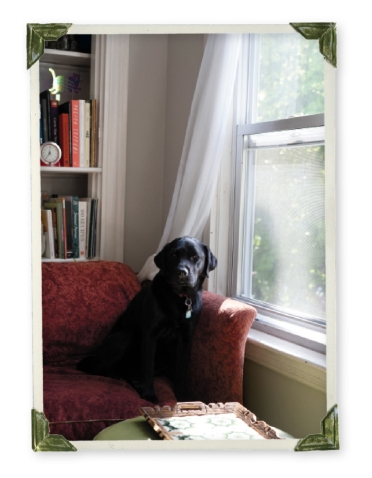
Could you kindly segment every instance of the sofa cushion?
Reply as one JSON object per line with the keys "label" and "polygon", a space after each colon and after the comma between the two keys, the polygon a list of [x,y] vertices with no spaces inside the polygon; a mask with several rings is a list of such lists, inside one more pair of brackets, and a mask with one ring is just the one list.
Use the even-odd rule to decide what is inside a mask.
{"label": "sofa cushion", "polygon": [[129,266],[117,262],[107,261],[90,261],[92,262],[60,263],[42,263],[43,358],[44,364],[75,364],[98,346],[109,332],[119,315],[126,309],[129,302],[140,289],[140,285],[136,276]]}
{"label": "sofa cushion", "polygon": [[[139,407],[152,406],[154,404],[140,398],[139,394],[124,380],[117,380],[105,377],[89,375],[79,371],[73,366],[44,366],[44,413],[48,420],[51,434],[60,434],[68,440],[92,440],[96,434],[108,426],[123,420],[135,417],[140,415]],[[154,385],[160,406],[168,405],[173,406],[177,401],[175,397],[169,380],[164,377],[156,377]]]}

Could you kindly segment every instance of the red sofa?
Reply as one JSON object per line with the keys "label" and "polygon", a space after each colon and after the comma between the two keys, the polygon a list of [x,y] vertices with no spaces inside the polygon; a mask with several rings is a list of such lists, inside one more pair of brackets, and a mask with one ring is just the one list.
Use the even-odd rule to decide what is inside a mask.
{"label": "red sofa", "polygon": [[[140,415],[139,407],[153,405],[142,398],[126,381],[85,374],[76,369],[76,363],[98,346],[131,300],[141,287],[134,272],[126,265],[109,261],[92,262],[42,263],[43,361],[43,399],[44,413],[49,422],[51,434],[61,434],[68,440],[91,440],[103,429],[117,422]],[[225,298],[205,291],[203,297],[204,303],[203,310],[194,335],[189,368],[189,377],[192,400],[211,403],[236,401],[242,403],[242,388],[244,353],[246,337],[256,314],[255,309],[237,301]],[[160,406],[175,404],[177,400],[170,382],[166,377],[155,377],[155,389]]]}

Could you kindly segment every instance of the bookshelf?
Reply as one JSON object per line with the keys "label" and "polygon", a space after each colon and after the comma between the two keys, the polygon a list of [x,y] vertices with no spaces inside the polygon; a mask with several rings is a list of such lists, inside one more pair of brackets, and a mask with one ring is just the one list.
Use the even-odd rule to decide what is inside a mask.
{"label": "bookshelf", "polygon": [[[82,99],[86,100],[93,99],[91,89],[91,54],[72,51],[66,51],[46,48],[39,64],[39,74],[40,92],[50,90],[50,99],[56,99],[60,105],[74,99]],[[100,219],[101,183],[102,167],[66,167],[40,166],[40,180],[41,194],[46,193],[49,198],[53,195],[69,197],[75,196],[81,198],[98,198],[98,207],[95,239],[96,243],[94,255],[88,254],[84,257],[56,257],[50,258],[42,256],[42,262],[66,262],[86,260],[99,260],[100,227],[99,226]],[[61,85],[60,91],[55,93],[53,89],[56,83],[56,77]],[[86,228],[89,232],[89,217]],[[71,232],[70,224],[66,226]],[[77,82],[73,83],[76,78]]]}
{"label": "bookshelf", "polygon": [[[31,140],[32,164],[37,176],[33,180],[33,215],[40,219],[41,194],[45,191],[55,195],[76,196],[83,198],[98,198],[98,205],[95,259],[123,262],[124,256],[124,231],[127,137],[128,71],[129,65],[129,35],[92,34],[92,47],[91,54],[57,50],[45,48],[44,53],[38,62],[31,67],[31,114],[33,131]],[[40,119],[40,93],[52,87],[52,75],[49,68],[53,68],[55,76],[70,75],[79,72],[81,77],[80,90],[76,98],[97,100],[97,127],[98,131],[97,160],[94,168],[49,167],[40,165]],[[42,240],[39,223],[35,221],[33,240],[35,244]],[[67,101],[72,97],[61,92],[60,104]],[[61,259],[67,261],[77,259]]]}

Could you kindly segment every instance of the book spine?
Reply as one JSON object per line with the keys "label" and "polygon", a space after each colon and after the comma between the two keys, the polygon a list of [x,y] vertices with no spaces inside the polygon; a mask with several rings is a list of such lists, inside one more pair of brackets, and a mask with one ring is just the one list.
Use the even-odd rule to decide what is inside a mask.
{"label": "book spine", "polygon": [[79,167],[80,165],[79,137],[79,100],[71,100],[71,147],[72,167]]}
{"label": "book spine", "polygon": [[63,249],[64,259],[68,259],[67,242],[67,233],[66,214],[66,208],[65,201],[66,200],[62,199],[62,237]]}
{"label": "book spine", "polygon": [[91,116],[90,111],[91,109],[91,105],[89,101],[86,101],[85,104],[85,153],[84,151],[85,157],[85,167],[90,167],[90,140],[91,120]]}
{"label": "book spine", "polygon": [[62,204],[60,203],[53,202],[52,197],[49,203],[45,203],[44,206],[45,209],[51,209],[55,211],[56,219],[57,241],[58,258],[64,259],[64,245],[63,238],[64,240],[63,227],[63,219]]}
{"label": "book spine", "polygon": [[79,201],[77,196],[72,196],[72,205],[71,203],[72,209],[72,256],[75,258],[79,258]]}
{"label": "book spine", "polygon": [[50,108],[51,130],[51,141],[55,142],[55,143],[59,144],[59,134],[58,109],[58,101],[54,100],[50,100]]}
{"label": "book spine", "polygon": [[91,236],[90,230],[91,232],[91,206],[92,200],[91,198],[87,198],[83,200],[85,201],[87,205],[86,222],[86,241],[85,252],[86,258],[90,258],[89,252],[90,248]]}
{"label": "book spine", "polygon": [[79,102],[79,159],[80,157],[79,162],[80,167],[85,167],[85,113],[85,100],[78,100]]}
{"label": "book spine", "polygon": [[79,201],[78,203],[79,211],[78,215],[79,223],[79,256],[82,260],[86,258],[86,246],[87,224],[87,203],[84,201]]}
{"label": "book spine", "polygon": [[97,229],[98,209],[98,199],[95,199],[94,202],[95,203],[94,208],[94,216],[93,235],[93,250],[92,252],[93,258],[96,257],[97,253],[96,251],[97,247],[96,248],[97,240]]}
{"label": "book spine", "polygon": [[61,165],[65,167],[70,167],[70,152],[69,129],[69,115],[66,113],[61,113],[59,116],[59,127],[60,145],[62,152]]}
{"label": "book spine", "polygon": [[91,154],[90,163],[91,167],[97,167],[97,145],[98,141],[97,136],[97,102],[95,99],[91,100]]}
{"label": "book spine", "polygon": [[88,254],[88,258],[93,259],[96,255],[96,232],[97,220],[98,204],[98,200],[96,199],[92,199],[91,202],[90,220],[89,227],[89,239]]}
{"label": "book spine", "polygon": [[55,258],[54,251],[54,237],[52,219],[52,214],[51,210],[43,209],[41,212],[41,218],[43,226],[43,230],[44,234],[46,247],[44,252],[43,257],[53,259]]}
{"label": "book spine", "polygon": [[39,112],[40,132],[39,131],[40,137],[40,145],[44,142],[43,139],[43,126],[42,117],[41,104],[40,102]]}
{"label": "book spine", "polygon": [[47,107],[47,100],[43,98],[41,100],[41,114],[42,130],[43,142],[47,142],[49,140],[48,135],[48,126]]}
{"label": "book spine", "polygon": [[46,211],[47,215],[47,220],[48,236],[49,248],[50,258],[52,259],[56,258],[55,257],[54,234],[53,225],[52,211],[48,210]]}
{"label": "book spine", "polygon": [[54,250],[55,258],[57,258],[59,257],[58,248],[58,237],[57,218],[57,214],[55,209],[53,209],[51,210],[52,216],[52,220],[53,234],[54,246]]}

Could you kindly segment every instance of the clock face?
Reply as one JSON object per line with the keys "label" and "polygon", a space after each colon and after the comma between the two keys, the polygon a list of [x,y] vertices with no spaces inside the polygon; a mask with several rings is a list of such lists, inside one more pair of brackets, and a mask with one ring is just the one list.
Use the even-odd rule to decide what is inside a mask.
{"label": "clock face", "polygon": [[46,142],[41,145],[41,161],[47,165],[53,165],[57,163],[61,158],[61,150],[59,146],[55,143],[53,142]]}

